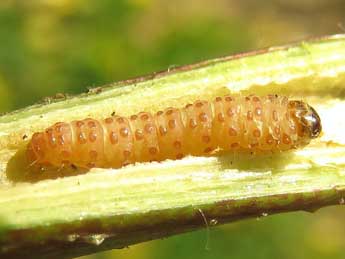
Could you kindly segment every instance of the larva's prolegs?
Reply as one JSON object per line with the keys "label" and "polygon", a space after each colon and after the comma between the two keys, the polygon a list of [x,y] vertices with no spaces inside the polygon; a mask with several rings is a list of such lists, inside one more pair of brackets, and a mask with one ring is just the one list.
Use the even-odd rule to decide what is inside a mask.
{"label": "larva's prolegs", "polygon": [[321,121],[315,110],[306,103],[299,101],[289,101],[287,97],[272,95],[261,97],[252,95],[244,97],[234,97],[230,96],[218,97],[213,102],[197,101],[182,108],[168,108],[155,114],[144,112],[126,118],[117,116],[102,120],[86,119],[69,123],[59,122],[43,131],[34,134],[27,148],[27,156],[29,165],[51,165],[59,167],[71,164],[81,168],[102,167],[118,168],[135,162],[160,161],[167,159],[179,159],[186,155],[202,156],[211,154],[216,149],[253,152],[259,151],[268,152],[283,151],[306,145],[321,132]]}

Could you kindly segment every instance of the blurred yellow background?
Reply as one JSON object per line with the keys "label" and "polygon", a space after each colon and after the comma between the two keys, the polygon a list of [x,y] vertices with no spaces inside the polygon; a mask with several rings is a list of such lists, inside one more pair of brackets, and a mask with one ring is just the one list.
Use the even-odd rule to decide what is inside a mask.
{"label": "blurred yellow background", "polygon": [[[87,87],[93,87],[177,66],[207,59],[303,39],[307,37],[345,32],[345,2],[341,0],[270,0],[266,1],[244,0],[191,0],[187,1],[141,0],[108,0],[98,1],[76,0],[0,0],[0,112],[6,112],[32,104],[57,93],[75,94],[87,91]],[[344,208],[339,207],[321,209],[315,213],[299,212],[265,217],[234,223],[211,229],[209,234],[204,230],[137,245],[127,249],[110,251],[82,258],[94,259],[121,258],[131,259],[140,258],[287,258],[344,258],[345,236]],[[209,249],[204,248],[208,242]]]}

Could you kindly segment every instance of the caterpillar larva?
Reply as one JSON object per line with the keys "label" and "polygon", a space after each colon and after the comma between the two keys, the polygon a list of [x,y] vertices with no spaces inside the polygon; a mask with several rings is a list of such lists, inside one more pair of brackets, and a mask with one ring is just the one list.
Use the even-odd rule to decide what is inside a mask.
{"label": "caterpillar larva", "polygon": [[283,151],[303,146],[309,143],[312,138],[316,138],[321,133],[321,122],[319,116],[313,108],[304,102],[291,100],[284,96],[270,95],[262,97],[252,95],[245,97],[234,97],[230,96],[218,97],[213,102],[197,101],[182,108],[168,108],[155,114],[144,112],[128,117],[115,116],[102,120],[86,119],[69,123],[59,122],[42,132],[35,133],[27,147],[27,154],[30,165],[37,164],[43,166],[47,165],[60,167],[70,165],[83,168],[99,167],[106,168],[118,168],[131,163],[149,161],[161,161],[167,159],[179,159],[187,155],[201,156],[210,154],[217,149],[255,152],[260,151]]}

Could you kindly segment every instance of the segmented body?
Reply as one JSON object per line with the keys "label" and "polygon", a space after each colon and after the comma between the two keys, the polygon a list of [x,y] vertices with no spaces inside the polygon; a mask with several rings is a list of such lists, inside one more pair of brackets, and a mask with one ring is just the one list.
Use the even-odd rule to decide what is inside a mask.
{"label": "segmented body", "polygon": [[72,164],[78,167],[87,167],[118,168],[131,163],[149,161],[161,161],[167,159],[179,159],[187,155],[201,156],[210,154],[217,149],[228,150],[237,150],[254,152],[259,151],[267,151],[288,150],[307,143],[311,139],[307,139],[301,132],[301,124],[292,115],[292,109],[287,97],[270,95],[263,97],[254,96],[240,97],[229,96],[217,97],[213,102],[197,101],[182,108],[168,108],[155,114],[144,112],[128,117],[115,116],[102,120],[86,119],[69,123],[59,122],[42,132],[35,133],[28,147],[28,155],[30,163],[46,165],[60,166]]}

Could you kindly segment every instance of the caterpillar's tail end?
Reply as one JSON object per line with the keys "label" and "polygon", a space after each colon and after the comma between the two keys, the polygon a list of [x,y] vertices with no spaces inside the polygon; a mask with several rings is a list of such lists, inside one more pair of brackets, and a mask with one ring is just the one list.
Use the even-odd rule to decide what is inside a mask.
{"label": "caterpillar's tail end", "polygon": [[30,167],[31,167],[40,162],[40,161],[44,155],[44,153],[42,149],[42,145],[43,135],[42,133],[35,133],[32,137],[31,141],[29,142],[27,147],[26,154],[28,165]]}
{"label": "caterpillar's tail end", "polygon": [[322,128],[321,120],[318,114],[314,108],[307,104],[301,101],[291,101],[290,100],[289,105],[292,110],[293,115],[297,120],[300,127],[299,126],[300,135],[311,139],[316,138],[321,134]]}
{"label": "caterpillar's tail end", "polygon": [[31,143],[30,143],[27,148],[26,152],[26,156],[29,168],[30,167],[37,162],[37,157],[32,147]]}

